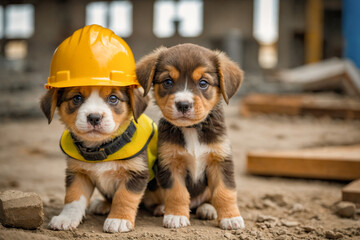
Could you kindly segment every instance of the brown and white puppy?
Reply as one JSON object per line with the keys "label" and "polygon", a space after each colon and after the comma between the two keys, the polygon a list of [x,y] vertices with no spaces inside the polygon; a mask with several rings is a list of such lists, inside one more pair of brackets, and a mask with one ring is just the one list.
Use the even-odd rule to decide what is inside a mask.
{"label": "brown and white puppy", "polygon": [[[164,215],[163,226],[170,228],[176,228],[190,225],[189,218],[189,209],[197,207],[197,216],[201,219],[218,219],[221,229],[236,229],[245,227],[237,205],[237,195],[234,177],[234,168],[230,143],[226,133],[221,98],[227,103],[239,88],[243,78],[243,73],[236,64],[229,59],[224,53],[207,49],[193,44],[182,44],[169,48],[161,47],[139,61],[136,68],[138,80],[145,90],[144,95],[148,93],[153,84],[155,102],[161,109],[163,116],[159,123],[158,139],[158,169],[156,178],[164,194]],[[146,199],[147,205],[163,204],[160,199]]]}
{"label": "brown and white puppy", "polygon": [[[100,191],[106,200],[97,200],[91,204],[90,208],[94,213],[103,214],[110,212],[103,226],[104,232],[126,232],[133,229],[137,210],[147,184],[148,174],[148,163],[146,151],[143,151],[140,155],[125,161],[92,162],[90,163],[77,160],[67,157],[65,206],[60,214],[52,218],[49,224],[50,228],[56,230],[67,230],[76,228],[80,223],[85,215],[85,211],[88,205],[95,186]],[[142,114],[147,106],[148,99],[143,97],[139,90],[128,87],[71,87],[65,88],[48,90],[41,100],[41,107],[49,122],[51,123],[56,107],[61,120],[69,131],[86,147],[91,148],[99,146],[113,139],[116,135],[118,129],[124,125],[128,125],[132,116],[136,119]]]}

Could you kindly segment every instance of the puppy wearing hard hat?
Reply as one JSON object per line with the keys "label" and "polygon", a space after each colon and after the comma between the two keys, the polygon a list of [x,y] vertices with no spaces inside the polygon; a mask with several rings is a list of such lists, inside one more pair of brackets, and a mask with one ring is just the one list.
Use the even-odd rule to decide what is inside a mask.
{"label": "puppy wearing hard hat", "polygon": [[[131,51],[127,44],[110,30],[96,25],[91,25],[78,30],[58,47],[53,56],[51,64],[50,75],[45,86],[48,90],[41,100],[41,108],[50,124],[56,108],[66,129],[61,137],[60,144],[62,150],[67,157],[65,205],[60,214],[52,218],[48,227],[55,230],[68,230],[76,228],[84,218],[86,208],[90,205],[89,209],[96,214],[104,214],[109,213],[103,227],[104,232],[128,232],[134,228],[137,209],[149,181],[154,178],[152,167],[157,155],[157,128],[154,122],[143,113],[148,103],[148,98],[143,97],[135,73],[135,62]],[[105,198],[90,203],[90,199],[95,186]]]}

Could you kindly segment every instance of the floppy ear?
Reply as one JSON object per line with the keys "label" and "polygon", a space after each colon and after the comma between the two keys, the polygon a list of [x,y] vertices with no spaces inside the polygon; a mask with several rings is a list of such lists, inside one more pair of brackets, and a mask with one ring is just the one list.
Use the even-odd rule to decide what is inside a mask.
{"label": "floppy ear", "polygon": [[143,96],[143,95],[138,88],[130,87],[128,88],[128,92],[130,104],[133,114],[134,119],[137,124],[137,120],[147,107],[149,101],[149,97],[147,96]]}
{"label": "floppy ear", "polygon": [[136,72],[137,78],[140,84],[144,89],[144,96],[146,96],[150,90],[155,74],[158,61],[160,54],[166,50],[168,48],[164,47],[160,47],[144,57],[136,64]]}
{"label": "floppy ear", "polygon": [[227,57],[225,53],[219,51],[215,51],[216,57],[216,64],[219,80],[220,85],[220,89],[224,99],[227,104],[229,103],[229,99],[238,91],[242,82],[244,73],[243,72],[236,63],[232,61]]}
{"label": "floppy ear", "polygon": [[61,90],[60,92],[59,89],[51,89],[47,91],[47,93],[41,98],[40,105],[41,109],[46,117],[47,117],[49,125],[51,123],[55,110],[59,103],[58,101],[60,94]]}

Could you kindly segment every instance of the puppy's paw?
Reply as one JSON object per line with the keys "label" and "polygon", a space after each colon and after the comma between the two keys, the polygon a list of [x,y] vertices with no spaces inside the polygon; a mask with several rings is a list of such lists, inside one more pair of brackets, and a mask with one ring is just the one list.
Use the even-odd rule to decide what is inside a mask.
{"label": "puppy's paw", "polygon": [[215,208],[210,204],[209,203],[205,203],[203,204],[197,208],[196,213],[196,215],[198,219],[207,220],[213,220],[217,218],[217,212]]}
{"label": "puppy's paw", "polygon": [[159,216],[163,216],[164,214],[164,205],[157,205],[154,210],[153,213],[153,215],[159,217]]}
{"label": "puppy's paw", "polygon": [[103,228],[104,232],[112,233],[127,232],[131,231],[133,228],[133,227],[130,221],[123,219],[107,218],[105,221]]}
{"label": "puppy's paw", "polygon": [[64,207],[60,215],[53,217],[48,226],[50,229],[57,230],[68,230],[75,229],[80,223],[85,215],[86,204],[87,200],[84,196],[81,196],[79,200],[64,205]]}
{"label": "puppy's paw", "polygon": [[55,230],[71,230],[76,228],[80,223],[82,219],[83,218],[72,218],[72,216],[68,216],[64,214],[62,214],[58,216],[54,216],[51,220],[48,226],[50,229]]}
{"label": "puppy's paw", "polygon": [[89,209],[90,212],[97,215],[105,215],[109,213],[111,206],[111,204],[109,202],[105,200],[95,199],[95,200],[91,202]]}
{"label": "puppy's paw", "polygon": [[164,227],[169,228],[176,228],[185,227],[190,225],[190,223],[189,219],[185,216],[168,215],[164,215],[163,224]]}
{"label": "puppy's paw", "polygon": [[227,218],[221,219],[219,224],[220,228],[224,229],[225,230],[233,230],[241,228],[245,228],[245,226],[243,218],[241,216],[237,216],[239,217]]}

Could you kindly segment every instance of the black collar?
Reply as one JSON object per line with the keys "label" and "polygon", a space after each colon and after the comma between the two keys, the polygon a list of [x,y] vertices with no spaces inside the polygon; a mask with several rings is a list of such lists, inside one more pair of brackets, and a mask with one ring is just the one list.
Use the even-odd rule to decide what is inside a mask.
{"label": "black collar", "polygon": [[110,155],[116,152],[128,143],[130,142],[132,137],[136,131],[136,127],[133,121],[131,121],[129,125],[125,131],[120,135],[109,142],[105,143],[98,147],[92,148],[87,148],[83,146],[82,142],[80,142],[71,132],[71,137],[73,138],[74,142],[75,145],[80,154],[84,157],[85,160],[91,161],[95,161],[104,160]]}

